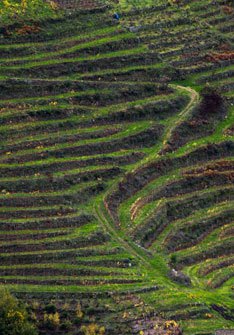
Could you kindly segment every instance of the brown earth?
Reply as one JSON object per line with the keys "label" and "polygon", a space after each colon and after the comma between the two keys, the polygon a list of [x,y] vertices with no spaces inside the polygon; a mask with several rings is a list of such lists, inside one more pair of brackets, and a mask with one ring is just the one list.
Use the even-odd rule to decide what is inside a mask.
{"label": "brown earth", "polygon": [[98,8],[102,6],[101,2],[97,0],[56,0],[53,2],[57,3],[60,8],[65,9],[73,10],[80,9],[89,9]]}

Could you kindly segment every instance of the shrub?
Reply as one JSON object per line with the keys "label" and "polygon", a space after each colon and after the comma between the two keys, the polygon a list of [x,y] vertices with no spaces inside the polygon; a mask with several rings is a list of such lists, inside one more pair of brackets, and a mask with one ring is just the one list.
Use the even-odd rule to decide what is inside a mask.
{"label": "shrub", "polygon": [[35,328],[29,321],[29,317],[27,312],[25,308],[22,304],[19,304],[18,300],[11,295],[7,290],[0,289],[0,334],[9,335],[36,335],[37,333]]}
{"label": "shrub", "polygon": [[45,306],[45,311],[48,313],[56,313],[57,310],[55,305],[51,304],[49,304]]}
{"label": "shrub", "polygon": [[97,326],[99,325],[92,323],[94,324],[92,324],[85,326],[83,325],[81,328],[81,333],[85,335],[105,335],[105,327],[101,326],[103,327]]}
{"label": "shrub", "polygon": [[60,323],[60,317],[58,312],[50,314],[45,313],[44,316],[44,322],[45,326],[49,328],[50,329],[55,329],[59,327]]}
{"label": "shrub", "polygon": [[82,311],[80,303],[78,303],[76,309],[76,316],[78,319],[82,319],[84,315],[84,313]]}
{"label": "shrub", "polygon": [[67,320],[63,322],[60,327],[61,330],[70,330],[72,328],[72,324],[70,320]]}
{"label": "shrub", "polygon": [[174,253],[173,255],[172,253],[170,261],[172,265],[176,265],[177,261],[177,257]]}

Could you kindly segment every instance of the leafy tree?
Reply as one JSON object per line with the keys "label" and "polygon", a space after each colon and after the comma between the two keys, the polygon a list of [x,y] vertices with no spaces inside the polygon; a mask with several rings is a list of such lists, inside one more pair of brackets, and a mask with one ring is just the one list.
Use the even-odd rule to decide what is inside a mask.
{"label": "leafy tree", "polygon": [[21,305],[16,298],[15,298],[7,291],[3,289],[0,289],[0,335],[36,335],[38,334],[35,328],[28,320],[28,314],[24,306]]}

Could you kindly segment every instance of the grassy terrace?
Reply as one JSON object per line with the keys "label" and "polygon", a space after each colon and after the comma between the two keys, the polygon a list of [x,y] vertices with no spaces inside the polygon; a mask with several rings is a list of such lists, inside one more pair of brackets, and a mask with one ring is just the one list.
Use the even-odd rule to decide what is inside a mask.
{"label": "grassy terrace", "polygon": [[[222,328],[234,328],[233,284],[234,269],[233,250],[234,213],[233,209],[234,195],[233,183],[234,175],[234,69],[233,28],[234,9],[230,1],[182,1],[178,4],[170,1],[140,1],[120,0],[118,5],[110,0],[111,7],[96,11],[76,11],[59,19],[42,22],[40,31],[31,35],[12,35],[0,41],[0,283],[31,301],[35,299],[71,299],[76,297],[93,299],[96,295],[102,304],[109,307],[104,321],[117,326],[109,329],[110,334],[133,334],[118,326],[119,319],[127,308],[123,324],[154,311],[163,318],[177,320],[187,335],[214,334],[215,330]],[[111,18],[115,10],[121,12],[120,23]],[[186,275],[178,279],[171,274],[171,268]],[[184,277],[190,281],[190,286],[186,285]]]}

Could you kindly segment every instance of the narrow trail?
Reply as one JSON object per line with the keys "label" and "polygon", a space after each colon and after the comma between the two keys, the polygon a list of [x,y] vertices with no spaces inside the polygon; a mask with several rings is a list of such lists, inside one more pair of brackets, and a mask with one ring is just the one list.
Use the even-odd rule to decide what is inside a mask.
{"label": "narrow trail", "polygon": [[199,102],[200,98],[199,93],[190,87],[187,87],[179,85],[171,85],[169,86],[174,87],[181,90],[184,90],[190,93],[191,95],[191,99],[189,103],[185,108],[185,109],[180,112],[179,115],[181,118],[179,118],[178,122],[182,120],[180,119],[186,117],[187,117],[192,108]]}
{"label": "narrow trail", "polygon": [[[104,229],[107,232],[113,237],[114,241],[118,242],[122,247],[138,260],[141,265],[150,277],[150,280],[145,279],[147,280],[143,283],[145,287],[160,287],[161,289],[166,287],[169,288],[176,288],[175,284],[165,277],[161,281],[159,271],[155,268],[151,261],[150,256],[148,250],[144,249],[144,248],[137,244],[128,237],[127,236],[123,238],[120,234],[114,227],[109,218],[107,218],[102,208],[102,204],[96,204],[93,208],[94,214],[97,218],[100,224]],[[158,264],[164,265],[160,257],[158,257]]]}
{"label": "narrow trail", "polygon": [[117,241],[127,250],[133,255],[141,261],[145,266],[150,267],[150,265],[148,261],[148,257],[146,253],[143,257],[141,253],[145,250],[139,246],[137,246],[134,242],[134,249],[127,237],[126,238],[126,239],[121,237],[119,233],[117,231],[109,221],[108,219],[101,208],[101,204],[97,204],[94,208],[94,211],[101,225],[114,237],[115,241]]}
{"label": "narrow trail", "polygon": [[[146,269],[150,269],[152,271],[156,274],[158,274],[158,272],[150,261],[150,252],[134,242],[127,236],[123,238],[120,233],[123,231],[115,229],[114,225],[104,212],[101,207],[102,207],[102,203],[94,205],[93,209],[96,216],[101,226],[107,231],[111,234],[115,241],[117,241],[127,250],[140,261],[142,262]],[[173,127],[166,133],[166,138],[169,138],[171,133],[178,125],[182,121],[187,118],[187,117],[191,112],[195,106],[199,103],[200,98],[198,93],[193,89],[189,87],[185,87],[178,85],[169,85],[175,88],[180,90],[184,90],[190,93],[190,100],[187,106],[179,113],[179,117],[177,122],[173,123]],[[166,286],[174,286],[171,281],[171,285],[165,281]],[[161,258],[159,257],[158,261],[160,262]],[[104,204],[104,197],[103,202]]]}
{"label": "narrow trail", "polygon": [[178,114],[178,119],[168,131],[165,136],[164,139],[164,143],[166,143],[170,138],[172,134],[178,125],[186,119],[192,112],[195,106],[199,103],[200,99],[199,93],[197,92],[193,89],[189,87],[186,87],[178,85],[169,85],[173,88],[175,88],[179,90],[183,90],[189,93],[190,93],[190,101],[188,105]]}

